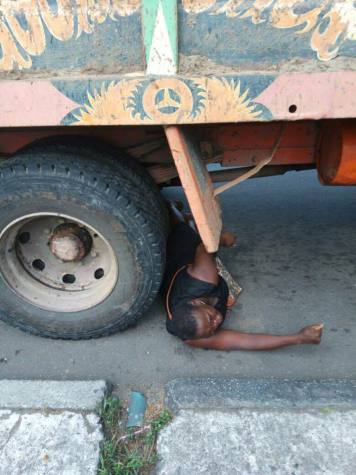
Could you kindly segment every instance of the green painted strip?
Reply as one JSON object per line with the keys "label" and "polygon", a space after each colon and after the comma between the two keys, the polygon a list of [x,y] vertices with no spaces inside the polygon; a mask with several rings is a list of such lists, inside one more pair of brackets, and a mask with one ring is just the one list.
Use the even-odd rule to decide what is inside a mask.
{"label": "green painted strip", "polygon": [[178,61],[178,29],[177,6],[177,0],[161,0],[162,5],[164,14],[166,21],[169,36],[172,50],[176,66]]}
{"label": "green painted strip", "polygon": [[141,11],[143,27],[143,33],[146,61],[148,65],[149,61],[154,31],[156,26],[157,14],[159,5],[161,5],[166,24],[170,44],[173,55],[173,61],[177,67],[178,61],[178,35],[177,0],[142,0],[142,9]]}
{"label": "green painted strip", "polygon": [[153,33],[156,22],[157,13],[158,7],[160,0],[142,0],[142,10],[141,14],[142,16],[143,30],[144,42],[146,61],[148,64],[152,42]]}

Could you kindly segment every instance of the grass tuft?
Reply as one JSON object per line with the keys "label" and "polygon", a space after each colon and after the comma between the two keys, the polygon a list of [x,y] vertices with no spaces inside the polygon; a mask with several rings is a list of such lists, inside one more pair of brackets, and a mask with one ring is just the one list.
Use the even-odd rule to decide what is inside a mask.
{"label": "grass tuft", "polygon": [[126,420],[126,410],[123,408],[118,399],[110,396],[105,399],[99,411],[105,434],[105,441],[102,445],[99,463],[98,475],[145,475],[151,472],[155,463],[157,462],[156,447],[156,443],[159,432],[172,418],[171,414],[167,409],[163,409],[158,415],[146,421],[146,424],[142,430],[126,429],[125,418]]}
{"label": "grass tuft", "polygon": [[105,398],[99,411],[99,415],[105,428],[108,429],[114,429],[118,422],[120,414],[121,406],[120,400],[114,397],[110,396]]}

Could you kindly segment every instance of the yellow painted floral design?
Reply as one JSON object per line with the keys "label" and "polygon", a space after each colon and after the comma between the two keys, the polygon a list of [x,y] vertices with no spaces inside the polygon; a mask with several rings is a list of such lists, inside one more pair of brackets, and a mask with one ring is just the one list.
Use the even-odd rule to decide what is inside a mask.
{"label": "yellow painted floral design", "polygon": [[74,125],[102,125],[122,123],[126,123],[131,121],[131,111],[127,107],[132,90],[141,81],[132,79],[130,80],[124,80],[117,83],[112,82],[106,88],[104,87],[99,91],[95,91],[93,95],[88,92],[88,103],[82,107],[78,113],[74,116],[76,121]]}
{"label": "yellow painted floral design", "polygon": [[[88,103],[81,108],[75,115],[75,125],[98,125],[103,124],[118,125],[124,123],[142,124],[159,123],[165,124],[176,123],[184,123],[219,122],[223,116],[226,122],[258,120],[262,113],[258,105],[253,103],[249,95],[249,90],[241,90],[240,82],[223,78],[209,78],[183,81],[175,78],[160,78],[147,84],[141,79],[126,79],[116,83],[112,83],[100,91],[96,91],[93,95],[88,94]],[[187,83],[194,83],[194,89],[188,88]],[[199,104],[195,107],[194,101]]]}
{"label": "yellow painted floral design", "polygon": [[[78,37],[84,33],[91,34],[97,25],[104,23],[108,18],[115,20],[122,16],[128,16],[140,10],[141,0],[55,0],[0,0],[0,71],[11,71],[15,69],[27,69],[32,67],[32,57],[41,55],[47,47],[47,32],[59,41],[65,41]],[[182,5],[186,12],[192,14],[206,12],[212,15],[224,15],[238,19],[250,19],[254,24],[268,22],[275,28],[286,29],[295,29],[295,34],[301,35],[311,32],[310,44],[320,60],[329,60],[337,56],[340,46],[347,40],[356,41],[356,4],[354,0],[321,0],[317,3],[307,0],[182,0]]]}
{"label": "yellow painted floral design", "polygon": [[255,0],[251,3],[251,0],[182,0],[183,6],[188,13],[195,14],[207,12],[212,15],[224,14],[229,17],[244,19],[248,18],[255,24],[268,21],[273,27],[282,29],[299,28],[294,32],[299,35],[311,32],[311,48],[317,53],[318,59],[327,61],[337,56],[340,47],[345,40],[356,41],[356,2],[352,0],[321,0],[317,3],[309,0]]}
{"label": "yellow painted floral design", "polygon": [[96,24],[101,24],[109,18],[114,20],[121,16],[130,15],[140,9],[140,0],[56,0],[56,8],[53,7],[53,1],[45,0],[0,0],[0,48],[1,52],[0,65],[0,70],[9,71],[15,68],[23,69],[32,67],[32,56],[40,56],[46,50],[46,30],[59,41],[66,41],[72,38],[77,38],[83,33],[89,34],[93,32]]}
{"label": "yellow painted floral design", "polygon": [[254,103],[249,96],[249,89],[241,90],[241,86],[240,82],[223,78],[209,78],[196,81],[209,92],[205,107],[197,118],[197,122],[201,121],[201,115],[205,116],[205,122],[210,122],[221,121],[221,117],[224,117],[224,121],[228,122],[241,121],[251,121],[258,118],[262,113],[262,110]]}

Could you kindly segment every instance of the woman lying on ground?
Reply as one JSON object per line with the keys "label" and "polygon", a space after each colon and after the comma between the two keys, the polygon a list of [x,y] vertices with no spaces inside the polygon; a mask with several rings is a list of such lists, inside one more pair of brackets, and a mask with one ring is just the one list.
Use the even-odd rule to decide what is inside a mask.
{"label": "woman lying on ground", "polygon": [[[230,301],[228,285],[218,272],[214,254],[207,253],[196,231],[185,222],[184,218],[176,208],[171,206],[174,213],[173,224],[173,229],[168,241],[167,252],[167,267],[164,285],[163,285],[167,315],[166,325],[168,332],[180,338],[187,344],[194,347],[219,350],[269,350],[291,345],[306,344],[320,344],[323,325],[319,324],[310,325],[302,329],[297,333],[288,335],[279,335],[244,333],[232,330],[225,330],[220,328],[225,318]],[[220,245],[229,247],[234,245],[235,241],[233,234],[226,232],[221,235]]]}

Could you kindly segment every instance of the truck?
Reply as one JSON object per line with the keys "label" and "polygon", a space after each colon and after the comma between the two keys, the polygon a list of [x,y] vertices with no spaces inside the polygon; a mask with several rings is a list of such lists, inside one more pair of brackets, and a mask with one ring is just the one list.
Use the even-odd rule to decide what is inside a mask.
{"label": "truck", "polygon": [[246,179],[282,174],[292,170],[315,169],[322,185],[356,185],[356,4],[350,0],[0,0],[0,319],[23,330],[46,337],[69,339],[93,338],[123,330],[137,322],[151,305],[159,291],[164,271],[166,239],[169,232],[169,218],[161,189],[170,186],[182,186],[204,245],[209,252],[217,251],[222,225],[218,194]]}

